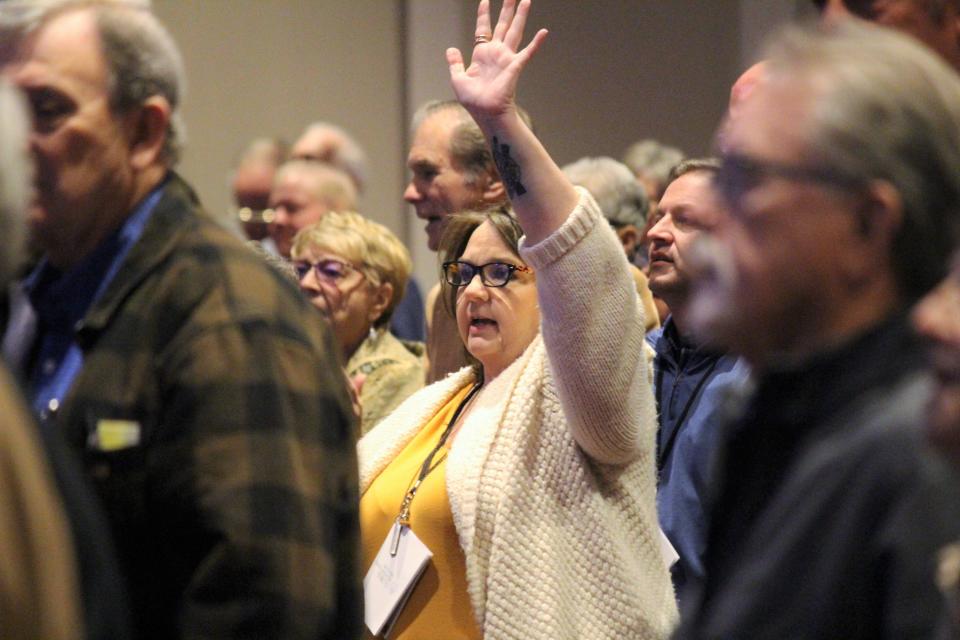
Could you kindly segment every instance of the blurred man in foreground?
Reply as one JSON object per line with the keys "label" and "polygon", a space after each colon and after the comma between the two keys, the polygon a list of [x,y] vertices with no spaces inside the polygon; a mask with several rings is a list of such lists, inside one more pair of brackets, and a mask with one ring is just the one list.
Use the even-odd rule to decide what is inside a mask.
{"label": "blurred man in foreground", "polygon": [[699,279],[689,315],[693,331],[746,357],[755,376],[757,389],[725,436],[711,505],[704,583],[686,602],[678,637],[930,637],[942,612],[932,573],[936,549],[960,533],[956,479],[924,447],[922,426],[931,379],[918,341],[907,323],[907,309],[943,277],[955,238],[960,206],[960,79],[940,60],[906,37],[845,20],[829,32],[789,31],[776,40],[759,82],[722,132],[722,165],[715,182],[731,214],[715,233],[707,272]]}

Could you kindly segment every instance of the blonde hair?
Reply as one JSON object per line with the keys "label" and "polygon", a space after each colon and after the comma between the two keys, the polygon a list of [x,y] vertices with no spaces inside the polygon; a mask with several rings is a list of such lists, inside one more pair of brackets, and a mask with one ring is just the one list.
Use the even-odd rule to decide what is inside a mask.
{"label": "blonde hair", "polygon": [[397,305],[402,298],[412,269],[412,264],[409,252],[393,232],[383,225],[368,219],[357,213],[348,211],[332,211],[327,213],[317,222],[301,230],[294,238],[291,254],[294,259],[300,259],[310,248],[329,251],[343,257],[361,270],[371,283],[377,286],[387,282],[393,286],[392,298],[381,315],[373,324],[379,328],[387,325]]}

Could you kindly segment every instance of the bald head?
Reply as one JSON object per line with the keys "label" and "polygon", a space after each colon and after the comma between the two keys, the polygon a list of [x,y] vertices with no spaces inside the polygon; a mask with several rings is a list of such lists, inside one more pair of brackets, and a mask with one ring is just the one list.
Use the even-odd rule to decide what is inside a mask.
{"label": "bald head", "polygon": [[268,227],[281,255],[288,257],[296,231],[317,221],[327,212],[333,210],[341,211],[357,209],[357,191],[351,178],[344,172],[329,165],[307,160],[291,160],[281,166],[275,176],[269,203],[274,212],[274,220]]}
{"label": "bald head", "polygon": [[367,175],[367,159],[363,148],[343,129],[330,123],[317,122],[310,125],[293,145],[290,156],[295,159],[311,160],[330,165],[346,173],[353,182],[358,194],[363,192]]}

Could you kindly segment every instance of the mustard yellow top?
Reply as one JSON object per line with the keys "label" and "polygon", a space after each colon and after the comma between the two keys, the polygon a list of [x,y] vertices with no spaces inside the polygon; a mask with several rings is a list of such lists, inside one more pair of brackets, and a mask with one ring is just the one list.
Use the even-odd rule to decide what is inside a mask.
{"label": "mustard yellow top", "polygon": [[[446,488],[446,449],[441,449],[434,457],[433,469],[421,484],[413,501],[410,514],[411,529],[433,554],[431,561],[412,593],[390,635],[391,640],[449,639],[453,640],[481,638],[468,596],[465,559],[454,524]],[[360,515],[364,574],[368,570],[397,516],[403,497],[418,476],[423,462],[436,445],[453,414],[471,389],[467,386],[456,394],[414,437],[400,453],[372,482],[360,500]]]}

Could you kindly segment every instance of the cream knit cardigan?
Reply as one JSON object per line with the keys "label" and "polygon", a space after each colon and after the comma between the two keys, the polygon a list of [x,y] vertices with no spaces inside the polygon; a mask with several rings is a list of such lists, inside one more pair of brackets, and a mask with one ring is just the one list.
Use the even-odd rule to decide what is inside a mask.
{"label": "cream knit cardigan", "polygon": [[[660,555],[655,504],[655,412],[644,352],[644,321],[621,245],[587,192],[581,190],[579,203],[562,227],[538,245],[520,248],[524,260],[536,270],[542,333],[511,366],[483,388],[452,446],[447,465],[447,488],[456,529],[466,558],[468,587],[473,610],[485,638],[541,639],[660,638],[667,636],[676,621],[676,606],[670,579]],[[456,392],[474,380],[470,369],[464,369],[414,394],[358,443],[361,492]]]}

